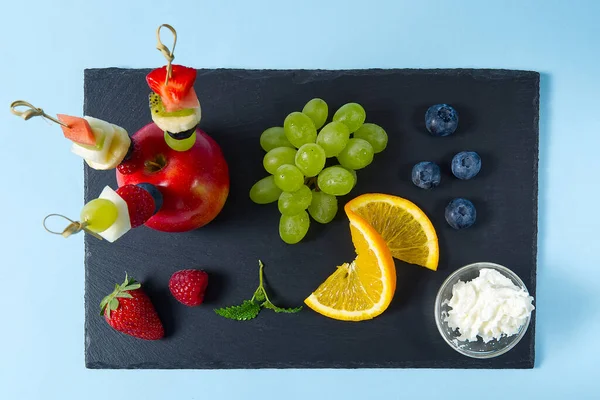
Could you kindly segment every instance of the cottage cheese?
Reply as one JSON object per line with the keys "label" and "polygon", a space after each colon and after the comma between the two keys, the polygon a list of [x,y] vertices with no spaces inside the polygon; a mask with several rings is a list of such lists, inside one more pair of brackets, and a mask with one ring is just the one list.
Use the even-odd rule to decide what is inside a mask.
{"label": "cottage cheese", "polygon": [[518,287],[509,279],[496,270],[492,269],[481,269],[478,277],[468,282],[459,281],[452,287],[452,296],[447,305],[451,308],[445,318],[450,328],[459,330],[460,336],[457,340],[464,341],[476,341],[478,335],[486,343],[494,339],[499,339],[503,336],[510,336],[516,334],[534,309],[533,303],[533,297],[529,296],[527,291]]}

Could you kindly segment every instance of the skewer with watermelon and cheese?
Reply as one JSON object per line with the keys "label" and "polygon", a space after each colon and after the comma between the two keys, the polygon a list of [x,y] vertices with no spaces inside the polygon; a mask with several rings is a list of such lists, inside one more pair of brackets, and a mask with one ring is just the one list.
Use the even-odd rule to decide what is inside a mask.
{"label": "skewer with watermelon and cheese", "polygon": [[124,159],[127,155],[131,145],[131,141],[126,130],[121,127],[99,119],[87,116],[83,118],[59,114],[57,119],[65,125],[61,125],[65,137],[73,142],[71,149],[73,153],[82,157],[91,168],[98,170],[106,170],[116,168]]}
{"label": "skewer with watermelon and cheese", "polygon": [[[105,170],[115,168],[131,154],[132,143],[126,130],[121,127],[99,119],[87,116],[82,118],[58,113],[57,119],[45,113],[43,109],[36,107],[24,100],[16,100],[10,104],[11,113],[26,120],[39,116],[60,125],[65,137],[73,142],[71,149],[73,153],[85,159],[90,167],[99,170]],[[19,108],[25,106],[25,110]]]}

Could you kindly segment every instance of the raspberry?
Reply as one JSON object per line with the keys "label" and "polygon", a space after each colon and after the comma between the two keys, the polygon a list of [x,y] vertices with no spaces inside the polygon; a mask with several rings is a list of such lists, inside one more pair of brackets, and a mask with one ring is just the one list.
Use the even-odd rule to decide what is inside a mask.
{"label": "raspberry", "polygon": [[201,304],[204,299],[204,295],[208,282],[208,275],[205,271],[190,269],[175,272],[169,280],[169,288],[173,296],[181,303],[188,306],[196,306]]}

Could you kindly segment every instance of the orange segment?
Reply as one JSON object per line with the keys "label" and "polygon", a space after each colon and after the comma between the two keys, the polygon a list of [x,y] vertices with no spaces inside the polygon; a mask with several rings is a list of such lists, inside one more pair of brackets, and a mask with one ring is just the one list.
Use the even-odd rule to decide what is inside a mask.
{"label": "orange segment", "polygon": [[321,314],[334,319],[350,321],[359,321],[374,318],[387,309],[394,295],[396,284],[396,275],[394,263],[390,252],[381,236],[361,217],[353,213],[349,214],[351,235],[357,254],[356,259],[350,263],[345,263],[338,267],[336,271],[305,300],[308,307]]}
{"label": "orange segment", "polygon": [[366,194],[357,197],[346,204],[345,210],[348,215],[358,215],[364,218],[382,237],[387,244],[393,257],[405,262],[422,266],[435,271],[438,265],[439,255],[438,239],[434,228],[429,219],[421,209],[408,200],[395,196],[383,194]]}
{"label": "orange segment", "polygon": [[61,126],[64,136],[68,139],[78,144],[82,145],[95,146],[96,144],[96,139],[91,127],[85,119],[68,115],[58,114],[58,120],[69,126],[67,127]]}

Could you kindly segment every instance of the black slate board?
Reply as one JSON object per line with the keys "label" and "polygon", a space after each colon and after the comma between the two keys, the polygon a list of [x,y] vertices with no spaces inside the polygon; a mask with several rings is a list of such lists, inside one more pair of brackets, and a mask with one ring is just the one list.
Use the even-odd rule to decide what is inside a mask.
{"label": "black slate board", "polygon": [[[223,211],[214,222],[199,230],[182,234],[165,234],[141,226],[112,245],[86,236],[85,355],[87,368],[339,368],[380,367],[409,368],[533,368],[535,312],[527,334],[512,352],[492,360],[474,360],[458,354],[443,341],[434,325],[433,304],[439,286],[452,271],[474,261],[493,261],[507,266],[518,274],[535,297],[536,258],[539,74],[534,72],[498,70],[357,70],[347,71],[199,70],[196,87],[204,111],[201,127],[221,145],[231,170],[231,194]],[[424,209],[436,227],[440,241],[441,260],[438,272],[397,262],[398,284],[396,295],[388,311],[370,322],[352,323],[330,320],[307,309],[294,316],[263,311],[257,319],[247,322],[230,321],[214,315],[212,308],[237,303],[251,295],[257,284],[257,259],[265,261],[267,281],[278,304],[297,306],[342,262],[353,258],[347,221],[342,211],[327,227],[314,223],[307,239],[299,245],[288,246],[278,239],[278,213],[275,205],[258,206],[248,199],[248,188],[263,175],[259,134],[268,127],[282,124],[284,117],[315,96],[327,100],[332,112],[345,102],[356,101],[365,106],[368,121],[383,125],[391,137],[388,149],[376,157],[372,165],[358,173],[358,185],[346,199],[364,192],[385,192],[409,198]],[[85,71],[85,113],[121,125],[132,133],[150,121],[145,76],[150,70],[93,69]],[[113,331],[98,314],[100,299],[122,280],[125,271],[143,282],[165,325],[167,337],[159,342],[144,342]],[[206,269],[212,276],[205,306],[190,309],[177,303],[168,293],[167,282],[174,270],[193,267]],[[453,104],[460,113],[459,130],[449,138],[434,138],[425,133],[423,117],[427,106],[442,102]],[[452,197],[470,197],[478,209],[478,223],[470,229],[456,233],[444,221],[444,207]],[[477,150],[484,160],[481,174],[471,181],[457,181],[448,171],[452,155],[461,150]],[[423,160],[437,161],[443,167],[442,185],[432,192],[414,188],[409,178],[412,165]],[[114,171],[100,172],[85,168],[85,200],[95,198],[106,184],[116,188]]]}

